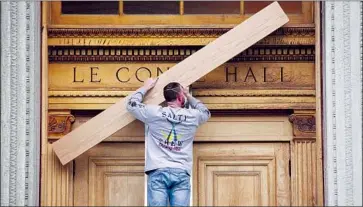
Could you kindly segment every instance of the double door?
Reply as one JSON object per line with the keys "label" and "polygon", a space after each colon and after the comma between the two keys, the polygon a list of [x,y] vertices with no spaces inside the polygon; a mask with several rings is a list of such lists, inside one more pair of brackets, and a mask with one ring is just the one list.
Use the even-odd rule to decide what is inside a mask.
{"label": "double door", "polygon": [[[261,143],[242,143],[238,142],[220,143],[204,143],[194,143],[194,163],[192,177],[192,198],[193,206],[255,206],[290,205],[289,146],[289,142]],[[143,206],[145,201],[145,194],[144,153],[144,143],[101,143],[76,159],[75,164],[74,191],[74,205],[111,206]]]}

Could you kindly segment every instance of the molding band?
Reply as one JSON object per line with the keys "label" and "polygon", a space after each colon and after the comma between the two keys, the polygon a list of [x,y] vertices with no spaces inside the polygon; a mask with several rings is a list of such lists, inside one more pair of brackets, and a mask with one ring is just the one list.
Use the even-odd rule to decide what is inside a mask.
{"label": "molding band", "polygon": [[[221,89],[194,89],[192,93],[196,96],[215,97],[294,97],[298,96],[299,97],[315,97],[315,90],[283,90],[285,89],[277,90],[241,90],[225,89],[227,90]],[[49,97],[125,97],[135,91],[125,91],[121,90],[115,91],[90,91],[49,91]]]}

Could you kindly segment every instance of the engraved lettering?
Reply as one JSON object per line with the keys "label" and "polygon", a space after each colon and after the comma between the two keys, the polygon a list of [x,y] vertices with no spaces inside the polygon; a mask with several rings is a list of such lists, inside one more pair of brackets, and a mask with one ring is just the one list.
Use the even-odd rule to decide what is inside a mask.
{"label": "engraved lettering", "polygon": [[263,78],[264,81],[262,82],[274,82],[272,81],[268,81],[267,78],[267,72],[266,74],[267,69],[268,68],[264,67],[264,71],[263,75],[264,73]]}
{"label": "engraved lettering", "polygon": [[281,67],[280,69],[281,73],[280,71],[281,77],[281,82],[291,82],[291,80],[287,81],[288,80],[284,80],[284,67]]}
{"label": "engraved lettering", "polygon": [[143,70],[147,71],[149,73],[149,77],[147,78],[151,78],[152,75],[150,70],[148,68],[144,67],[140,67],[136,72],[135,75],[136,79],[140,82],[144,82],[144,80],[141,80],[139,76],[139,72]]}
{"label": "engraved lettering", "polygon": [[94,70],[95,69],[99,70],[99,68],[97,67],[93,67],[89,68],[91,69],[91,81],[89,82],[101,82],[101,79],[97,80],[92,79],[97,76],[97,73],[94,73],[93,69]]}
{"label": "engraved lettering", "polygon": [[118,69],[116,73],[116,77],[118,81],[122,83],[126,83],[130,81],[130,78],[129,78],[126,80],[121,80],[120,75],[119,77],[119,72],[123,70],[127,70],[127,72],[129,72],[129,68],[125,67],[122,67]]}
{"label": "engraved lettering", "polygon": [[247,78],[252,77],[253,77],[254,81],[254,82],[258,82],[257,81],[254,74],[253,73],[252,69],[250,66],[249,69],[245,77],[244,82],[246,82]]}
{"label": "engraved lettering", "polygon": [[158,75],[163,74],[163,70],[162,72],[161,68],[157,67],[157,76],[160,76]]}
{"label": "engraved lettering", "polygon": [[237,67],[234,67],[234,72],[230,73],[232,72],[229,72],[229,67],[226,67],[225,70],[225,75],[226,73],[225,77],[226,75],[225,79],[226,77],[226,82],[229,82],[229,75],[234,75],[234,82],[237,82]]}
{"label": "engraved lettering", "polygon": [[75,80],[77,79],[76,76],[76,67],[74,67],[73,70],[73,82],[82,82],[83,84],[84,80],[85,79],[79,80]]}

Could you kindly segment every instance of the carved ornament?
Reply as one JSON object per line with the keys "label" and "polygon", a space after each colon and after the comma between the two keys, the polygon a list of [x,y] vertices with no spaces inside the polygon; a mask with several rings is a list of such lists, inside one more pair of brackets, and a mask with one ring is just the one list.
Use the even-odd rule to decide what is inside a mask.
{"label": "carved ornament", "polygon": [[71,131],[72,123],[74,123],[75,119],[75,117],[71,114],[64,113],[56,114],[51,113],[51,114],[48,115],[48,138],[60,138],[65,135]]}
{"label": "carved ornament", "polygon": [[[122,46],[154,46],[158,45],[171,46],[186,45],[193,46],[205,45],[227,32],[232,28],[50,28],[48,31],[48,45],[53,46]],[[315,27],[282,27],[256,43],[255,45],[308,45],[312,46],[315,45]]]}
{"label": "carved ornament", "polygon": [[315,117],[314,115],[302,114],[304,115],[297,114],[293,114],[289,116],[289,120],[293,125],[293,131],[294,139],[299,139],[297,140],[306,139],[315,139],[316,137],[316,126]]}
{"label": "carved ornament", "polygon": [[[202,47],[182,47],[178,46],[172,47],[140,47],[136,48],[114,47],[65,47],[49,47],[49,63],[56,62],[125,62],[136,61],[141,62],[160,61],[169,62],[167,61],[180,62],[200,49]],[[273,46],[267,47],[253,46],[229,60],[229,62],[247,62],[245,61],[253,62],[270,61],[297,62],[295,61],[312,62],[315,60],[315,50],[314,46]]]}
{"label": "carved ornament", "polygon": [[[48,35],[50,38],[63,37],[218,37],[230,30],[232,28],[48,28]],[[282,27],[273,32],[270,36],[282,35],[301,36],[315,36],[315,27]]]}

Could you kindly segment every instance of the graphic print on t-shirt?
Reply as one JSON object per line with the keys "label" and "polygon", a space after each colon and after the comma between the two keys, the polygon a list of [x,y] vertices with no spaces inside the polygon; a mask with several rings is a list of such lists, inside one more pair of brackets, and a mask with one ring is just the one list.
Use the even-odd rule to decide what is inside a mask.
{"label": "graphic print on t-shirt", "polygon": [[[172,117],[171,114],[167,115],[165,114],[167,113],[163,113],[163,115],[170,124],[171,128],[169,131],[161,131],[162,134],[164,138],[164,140],[159,140],[159,146],[169,150],[172,151],[180,151],[183,143],[183,141],[181,141],[182,136],[181,135],[177,133],[176,126],[182,122],[182,121],[186,120],[186,116],[183,117],[182,115],[176,116],[175,117],[174,113]],[[175,119],[173,118],[177,118],[177,120]]]}

